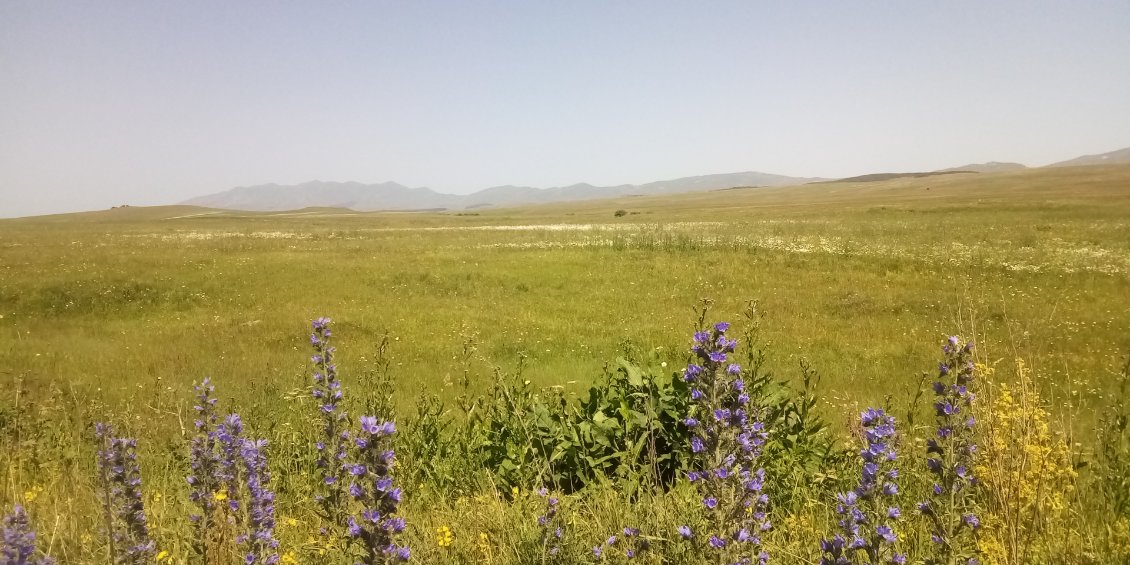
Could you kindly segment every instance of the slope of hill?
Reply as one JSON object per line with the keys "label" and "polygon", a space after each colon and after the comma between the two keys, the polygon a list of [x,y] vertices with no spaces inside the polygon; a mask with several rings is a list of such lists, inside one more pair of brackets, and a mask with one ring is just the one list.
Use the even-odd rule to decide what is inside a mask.
{"label": "slope of hill", "polygon": [[297,185],[269,184],[237,188],[188,200],[183,204],[215,208],[254,211],[277,211],[319,206],[354,209],[358,211],[464,209],[488,207],[500,207],[609,198],[632,195],[652,195],[715,190],[721,188],[763,186],[781,186],[807,183],[821,179],[792,177],[755,172],[742,172],[678,178],[639,185],[597,186],[583,183],[568,186],[541,189],[532,187],[507,185],[488,188],[468,195],[441,194],[428,188],[411,188],[392,182],[371,185],[354,182],[333,182],[313,181]]}
{"label": "slope of hill", "polygon": [[936,172],[970,172],[985,173],[1008,172],[1022,170],[1028,168],[1024,165],[1019,163],[1009,162],[1002,162],[990,161],[992,162],[968,164],[963,166],[943,169]]}
{"label": "slope of hill", "polygon": [[918,178],[943,175],[962,174],[973,174],[975,171],[961,170],[949,170],[945,171],[923,172],[897,173],[878,173],[868,174],[828,181],[822,181],[819,183],[847,183],[870,182],[878,182],[902,178]]}
{"label": "slope of hill", "polygon": [[1101,165],[1125,164],[1130,163],[1130,147],[1121,149],[1101,154],[1080,156],[1076,158],[1047,165],[1049,167],[1082,166]]}

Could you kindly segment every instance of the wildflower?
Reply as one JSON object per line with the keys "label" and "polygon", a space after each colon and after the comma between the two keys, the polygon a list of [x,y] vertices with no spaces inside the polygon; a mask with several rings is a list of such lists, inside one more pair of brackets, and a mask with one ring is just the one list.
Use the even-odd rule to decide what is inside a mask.
{"label": "wildflower", "polygon": [[650,541],[645,537],[641,535],[641,531],[637,528],[628,526],[621,529],[621,536],[615,535],[610,536],[602,546],[598,545],[592,549],[594,556],[602,560],[613,554],[619,553],[629,560],[637,558],[650,549]]}
{"label": "wildflower", "polygon": [[402,499],[401,489],[393,487],[391,472],[396,458],[390,444],[396,427],[390,422],[380,423],[374,417],[364,416],[360,418],[362,431],[354,441],[357,447],[355,464],[350,467],[347,477],[350,482],[348,493],[363,509],[348,518],[347,523],[348,532],[362,547],[365,553],[363,560],[364,565],[382,564],[395,560],[406,561],[411,557],[409,548],[396,545],[393,540],[405,529],[404,519],[396,516],[397,508]]}
{"label": "wildflower", "polygon": [[540,540],[543,556],[555,556],[560,552],[563,539],[563,522],[558,515],[558,509],[559,499],[548,492],[544,487],[537,491],[538,495],[546,499],[545,512],[536,519],[540,529]]}
{"label": "wildflower", "polygon": [[768,497],[762,492],[766,473],[756,465],[767,435],[745,390],[741,367],[728,359],[738,343],[725,336],[730,324],[720,321],[708,330],[695,331],[691,351],[696,357],[683,373],[693,376],[694,387],[691,391],[692,414],[683,422],[692,421],[690,445],[693,454],[688,478],[698,489],[707,516],[708,530],[696,539],[687,525],[678,528],[681,539],[704,544],[703,548],[727,563],[766,562],[769,556],[761,549],[760,533],[771,528],[767,513]]}
{"label": "wildflower", "polygon": [[492,552],[491,547],[490,538],[486,532],[480,532],[477,541],[477,547],[482,555],[489,560]]}
{"label": "wildflower", "polygon": [[347,445],[350,437],[346,427],[347,415],[340,406],[343,395],[333,359],[336,350],[330,343],[331,333],[329,318],[321,317],[312,322],[313,331],[310,338],[314,351],[311,361],[314,367],[312,395],[319,404],[319,413],[323,426],[322,439],[315,444],[318,451],[317,466],[322,469],[322,491],[319,497],[324,517],[339,524],[345,516],[345,460],[347,456]]}
{"label": "wildflower", "polygon": [[42,486],[38,485],[35,485],[23,493],[24,502],[29,504],[35,501],[38,497],[44,490]]}
{"label": "wildflower", "polygon": [[821,540],[821,565],[838,565],[852,562],[852,557],[861,557],[865,563],[905,563],[906,556],[896,550],[897,535],[894,528],[902,513],[896,504],[898,471],[894,466],[896,455],[894,444],[896,440],[895,419],[879,409],[870,408],[859,416],[867,444],[859,453],[863,462],[859,486],[854,490],[838,494],[836,511],[839,516],[840,531],[831,539]]}
{"label": "wildflower", "polygon": [[238,494],[241,488],[240,479],[243,471],[240,464],[240,460],[243,441],[243,424],[240,415],[235,413],[227,415],[215,430],[216,463],[215,480],[210,487],[219,489],[213,498],[218,502],[227,501],[226,508],[233,513],[239,510],[240,504]]}
{"label": "wildflower", "polygon": [[148,564],[155,559],[155,543],[150,539],[142,500],[140,471],[136,459],[136,439],[116,437],[111,426],[100,423],[96,425],[96,435],[99,441],[98,460],[103,492],[103,503],[109,527],[111,553],[118,562],[133,565]]}
{"label": "wildflower", "polygon": [[978,483],[972,472],[975,463],[974,422],[971,418],[972,407],[975,397],[971,389],[974,378],[974,366],[971,359],[972,342],[959,347],[960,339],[953,335],[943,346],[944,359],[939,365],[939,377],[933,386],[936,397],[934,406],[937,426],[936,437],[927,441],[927,467],[934,479],[932,500],[918,503],[918,510],[928,518],[931,526],[932,551],[928,563],[948,563],[958,559],[964,560],[973,558],[975,542],[972,534],[980,525],[975,513],[977,502],[976,489]]}
{"label": "wildflower", "polygon": [[256,564],[271,565],[278,562],[279,556],[276,551],[278,543],[274,536],[275,519],[274,494],[268,487],[270,476],[264,451],[267,445],[267,440],[248,440],[242,442],[240,454],[246,479],[247,492],[248,532],[242,536],[242,546],[245,552],[245,563],[249,565]]}
{"label": "wildflower", "polygon": [[55,561],[49,557],[36,557],[35,541],[36,535],[30,524],[22,505],[16,504],[11,513],[3,517],[2,528],[2,544],[0,544],[0,558],[4,564],[23,565],[54,565]]}
{"label": "wildflower", "polygon": [[206,545],[204,541],[212,536],[214,514],[217,503],[227,499],[226,493],[221,491],[220,482],[221,471],[218,453],[216,399],[213,394],[215,389],[209,378],[205,378],[201,384],[194,386],[196,394],[194,409],[196,413],[194,424],[196,432],[190,443],[190,474],[185,478],[190,487],[189,499],[196,504],[200,512],[189,516],[196,531],[194,548],[201,556],[205,551]]}
{"label": "wildflower", "polygon": [[453,533],[447,525],[444,525],[436,529],[436,537],[437,545],[442,548],[450,547],[454,539]]}

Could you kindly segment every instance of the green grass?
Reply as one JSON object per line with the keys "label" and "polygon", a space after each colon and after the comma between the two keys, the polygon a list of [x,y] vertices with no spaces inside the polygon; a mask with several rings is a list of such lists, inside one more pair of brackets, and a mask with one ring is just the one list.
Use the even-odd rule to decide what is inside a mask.
{"label": "green grass", "polygon": [[[758,300],[772,348],[770,366],[779,376],[794,377],[803,358],[824,376],[821,412],[839,425],[864,406],[890,402],[902,407],[918,388],[918,375],[937,362],[937,344],[954,332],[975,339],[986,362],[1023,357],[1036,369],[1037,385],[1079,437],[1088,437],[1115,389],[1111,373],[1130,348],[1130,166],[1110,166],[732,190],[662,197],[643,197],[464,213],[359,213],[321,209],[286,214],[226,212],[187,207],[123,208],[100,212],[0,221],[0,381],[9,391],[18,378],[34,394],[56,387],[78,407],[131,417],[126,428],[158,452],[173,451],[190,412],[190,384],[211,375],[234,405],[282,423],[293,410],[286,394],[306,385],[308,320],[325,314],[335,319],[346,385],[370,364],[381,336],[388,334],[398,404],[405,412],[423,394],[451,397],[466,365],[459,358],[470,340],[477,349],[470,362],[472,390],[486,391],[494,366],[512,370],[524,356],[525,376],[540,386],[563,386],[567,394],[583,393],[628,341],[652,349],[674,369],[685,362],[694,306],[703,297],[713,298],[712,318],[736,320],[749,300]],[[4,501],[18,498],[29,480],[9,473]]]}
{"label": "green grass", "polygon": [[[306,355],[300,354],[306,320],[325,313],[342,323],[348,372],[382,333],[390,332],[399,376],[416,384],[412,392],[442,388],[468,335],[478,342],[482,365],[513,365],[520,351],[528,356],[528,374],[540,384],[587,385],[624,339],[668,350],[672,360],[681,360],[692,307],[702,296],[715,299],[717,316],[733,318],[749,298],[761,301],[780,372],[790,372],[799,357],[808,357],[845,401],[868,402],[885,393],[901,394],[930,359],[939,336],[954,332],[974,333],[989,355],[1012,357],[1016,346],[1041,369],[1054,393],[1097,396],[1105,391],[1101,380],[1079,387],[1072,382],[1103,374],[1130,345],[1128,319],[1130,284],[1130,167],[1091,167],[771,189],[741,189],[689,195],[483,211],[479,215],[382,213],[354,214],[321,209],[298,215],[216,212],[184,207],[138,208],[0,222],[0,365],[6,373],[102,388],[111,403],[138,380],[184,385],[205,375],[236,382],[265,376],[297,385]],[[554,230],[558,224],[591,224],[588,230]],[[613,218],[619,207],[639,214]],[[491,226],[534,226],[501,232]]]}

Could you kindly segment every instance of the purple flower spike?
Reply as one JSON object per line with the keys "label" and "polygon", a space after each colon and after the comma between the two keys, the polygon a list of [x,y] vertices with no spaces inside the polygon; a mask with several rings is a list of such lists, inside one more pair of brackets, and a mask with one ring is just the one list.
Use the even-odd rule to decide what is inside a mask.
{"label": "purple flower spike", "polygon": [[929,519],[932,537],[936,541],[927,557],[929,561],[946,562],[971,553],[976,544],[973,532],[979,525],[974,514],[977,504],[975,490],[977,480],[972,471],[975,467],[975,421],[970,410],[976,398],[971,390],[975,374],[971,343],[961,344],[960,339],[954,336],[947,339],[942,348],[945,358],[939,363],[938,380],[933,386],[935,397],[936,438],[927,441],[927,468],[933,476],[933,500],[918,503],[919,511]]}
{"label": "purple flower spike", "polygon": [[406,561],[410,556],[409,548],[395,545],[395,536],[405,529],[405,521],[395,514],[403,497],[401,489],[394,486],[392,475],[395,457],[391,447],[395,426],[371,416],[361,416],[359,420],[361,427],[361,436],[356,443],[355,462],[340,466],[350,477],[352,481],[348,488],[349,495],[360,504],[362,511],[348,518],[350,534],[364,550],[366,558],[362,561],[367,565],[386,562],[385,557]]}
{"label": "purple flower spike", "polygon": [[731,328],[727,322],[719,322],[695,333],[691,350],[695,357],[683,374],[694,374],[690,391],[691,412],[682,420],[693,433],[689,441],[692,453],[687,477],[701,497],[706,523],[699,535],[693,535],[689,526],[680,526],[677,531],[684,542],[716,555],[720,562],[751,564],[769,558],[762,550],[759,533],[771,529],[767,511],[768,497],[763,493],[765,472],[757,463],[768,436],[757,416],[759,410],[747,392],[740,365],[729,361],[729,354],[734,352],[738,342],[723,335]]}
{"label": "purple flower spike", "polygon": [[[539,496],[545,498],[546,505],[544,513],[538,516],[537,521],[540,532],[540,547],[545,556],[552,556],[561,551],[564,534],[563,526],[565,521],[558,514],[559,498],[550,494],[549,490],[543,487],[535,491]],[[593,550],[596,556],[600,558],[599,546]]]}
{"label": "purple flower spike", "polygon": [[22,506],[16,504],[11,513],[5,516],[2,523],[3,533],[2,545],[0,543],[0,563],[18,565],[54,565],[55,561],[49,557],[40,557],[36,555],[35,539],[36,535]]}
{"label": "purple flower spike", "polygon": [[859,562],[876,563],[892,563],[898,554],[895,527],[901,517],[901,512],[896,504],[898,470],[894,466],[897,456],[894,446],[897,441],[894,418],[880,409],[870,408],[859,415],[867,446],[859,452],[863,462],[859,486],[853,490],[838,494],[836,512],[840,516],[839,531],[832,538],[821,540],[821,565],[836,565]]}
{"label": "purple flower spike", "polygon": [[248,531],[242,544],[245,554],[245,563],[252,565],[256,564],[271,565],[280,560],[277,551],[278,541],[274,538],[275,516],[275,494],[268,486],[270,479],[265,452],[267,440],[243,440],[240,451],[248,497]]}
{"label": "purple flower spike", "polygon": [[114,436],[113,428],[106,424],[96,424],[96,435],[99,443],[98,458],[105,510],[110,517],[110,537],[118,554],[113,556],[118,562],[133,565],[150,564],[155,560],[156,546],[150,537],[142,499],[140,471],[136,455],[137,442],[133,439]]}
{"label": "purple flower spike", "polygon": [[[316,463],[323,473],[322,488],[319,498],[324,516],[333,523],[344,524],[346,512],[345,506],[348,484],[345,474],[346,467],[338,462],[347,456],[347,447],[350,443],[345,431],[347,415],[341,407],[342,393],[334,361],[335,349],[331,344],[331,319],[322,317],[312,321],[311,343],[314,350],[311,360],[314,368],[312,396],[316,399],[323,430],[321,437],[317,442],[318,456]],[[366,425],[363,419],[362,428]]]}

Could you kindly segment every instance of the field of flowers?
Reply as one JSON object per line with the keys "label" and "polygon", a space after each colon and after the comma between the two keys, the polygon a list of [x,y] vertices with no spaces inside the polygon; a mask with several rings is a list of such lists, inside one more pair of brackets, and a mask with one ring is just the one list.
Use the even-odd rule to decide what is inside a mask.
{"label": "field of flowers", "polygon": [[4,563],[672,563],[1116,563],[1130,561],[1130,437],[1126,402],[1130,380],[1130,168],[1098,168],[953,179],[742,191],[465,214],[244,214],[183,209],[128,209],[78,216],[0,222],[0,496]]}

